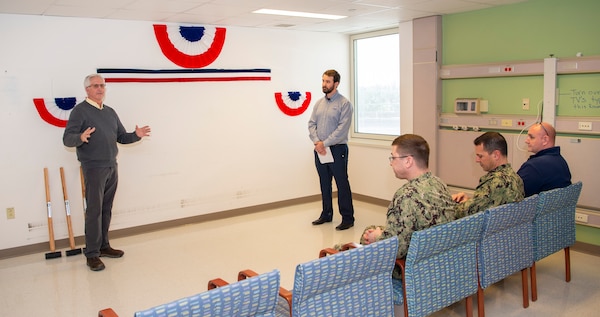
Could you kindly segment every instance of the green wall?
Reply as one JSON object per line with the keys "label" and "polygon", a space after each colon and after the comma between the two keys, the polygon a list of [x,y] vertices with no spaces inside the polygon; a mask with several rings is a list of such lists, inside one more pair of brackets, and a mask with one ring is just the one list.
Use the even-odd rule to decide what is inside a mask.
{"label": "green wall", "polygon": [[[579,51],[585,56],[600,56],[600,0],[531,0],[526,2],[487,9],[443,16],[443,44],[442,61],[444,65],[452,65],[541,60],[552,55],[558,58],[575,57]],[[489,101],[489,114],[518,115],[535,115],[540,111],[543,99],[543,76],[525,76],[523,77],[509,77],[462,79],[447,79],[442,82],[443,96],[442,113],[453,113],[454,99],[459,98],[479,97]],[[574,75],[558,75],[557,82],[559,92],[557,116],[600,116],[600,74],[576,74]],[[577,225],[577,241],[600,245],[600,229],[587,226]],[[530,111],[522,110],[521,98],[530,98]]]}
{"label": "green wall", "polygon": [[599,228],[581,225],[576,225],[576,241],[578,241],[596,245],[600,245],[600,230]]}
{"label": "green wall", "polygon": [[[487,9],[443,16],[443,65],[542,60],[552,55],[557,58],[574,57],[579,51],[585,56],[600,56],[600,0],[532,0],[527,2]],[[471,97],[479,97],[489,101],[489,114],[535,115],[538,111],[536,105],[541,105],[543,98],[543,76],[538,76],[464,79],[451,79],[443,81],[443,99],[442,112],[447,113],[453,112],[453,103],[456,98]],[[600,74],[587,74],[585,75],[559,75],[556,83],[560,91],[557,116],[600,116]],[[530,98],[530,110],[526,111],[522,110],[521,103],[522,98]]]}

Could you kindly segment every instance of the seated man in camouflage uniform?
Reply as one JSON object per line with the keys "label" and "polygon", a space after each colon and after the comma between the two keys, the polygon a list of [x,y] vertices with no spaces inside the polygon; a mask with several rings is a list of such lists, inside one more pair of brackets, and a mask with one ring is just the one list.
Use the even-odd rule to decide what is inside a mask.
{"label": "seated man in camouflage uniform", "polygon": [[487,209],[493,207],[508,203],[521,201],[524,197],[524,187],[522,179],[515,173],[507,159],[507,143],[504,137],[499,132],[486,132],[474,140],[476,160],[487,174],[481,177],[472,198],[468,198],[466,194],[461,192],[451,197],[458,203],[456,207],[456,217],[459,218],[479,212]]}
{"label": "seated man in camouflage uniform", "polygon": [[[447,187],[441,180],[430,172],[428,167],[429,159],[429,147],[427,142],[420,136],[412,134],[405,134],[395,139],[392,144],[392,152],[389,160],[396,177],[400,179],[407,179],[407,183],[397,190],[388,208],[386,226],[370,226],[365,230],[361,239],[361,244],[368,244],[395,236],[399,237],[399,245],[397,258],[405,258],[413,231],[422,230],[438,224],[449,222],[455,219],[454,212],[455,204]],[[401,278],[400,273],[396,267],[393,274],[393,278]]]}

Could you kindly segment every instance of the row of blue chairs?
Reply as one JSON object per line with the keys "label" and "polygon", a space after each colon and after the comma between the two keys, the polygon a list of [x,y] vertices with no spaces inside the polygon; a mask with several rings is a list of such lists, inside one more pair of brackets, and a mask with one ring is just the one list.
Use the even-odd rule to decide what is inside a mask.
{"label": "row of blue chairs", "polygon": [[[564,248],[565,252],[566,280],[570,280],[569,248],[575,241],[575,209],[583,183],[579,182],[567,187],[540,193],[517,203],[503,205],[451,222],[413,233],[406,259],[395,259],[399,242],[395,237],[365,246],[350,248],[351,244],[346,245],[349,251],[339,252],[328,248],[321,251],[318,259],[299,264],[296,269],[292,292],[280,287],[280,273],[276,270],[262,274],[249,270],[239,271],[237,282],[229,284],[220,278],[209,281],[209,291],[135,313],[135,317],[184,316],[233,316],[237,317],[256,316],[298,317],[303,316],[394,316],[394,305],[402,305],[406,317],[425,316],[466,298],[466,316],[473,316],[472,295],[477,295],[479,317],[484,317],[484,289],[520,270],[522,279],[523,307],[529,307],[527,269],[530,268],[532,301],[537,300],[537,288],[535,262]],[[390,278],[395,264],[402,269],[403,281]],[[99,312],[99,317],[117,317],[116,313],[109,308]]]}
{"label": "row of blue chairs", "polygon": [[[134,313],[136,317],[168,317],[191,316],[202,317],[255,317],[337,316],[352,317],[377,316],[388,317],[393,316],[392,285],[392,271],[394,267],[399,240],[395,237],[380,242],[331,256],[320,258],[297,265],[294,280],[293,292],[280,287],[280,274],[278,270],[258,275],[253,270],[243,270],[238,273],[238,281],[230,284],[219,277],[208,282],[208,291]],[[118,317],[114,310],[107,308],[99,312],[99,317]]]}
{"label": "row of blue chairs", "polygon": [[[576,206],[583,184],[579,182],[566,187],[547,191],[527,198],[522,201],[498,206],[458,220],[413,233],[406,259],[396,261],[402,272],[403,280],[394,280],[394,304],[403,306],[405,316],[426,316],[463,299],[466,299],[466,316],[472,316],[472,295],[477,294],[479,317],[485,317],[484,300],[484,289],[519,271],[521,272],[523,307],[529,307],[529,292],[526,269],[530,268],[532,301],[537,300],[537,285],[535,267],[536,262],[564,248],[565,254],[566,282],[570,282],[570,247],[575,241],[575,214]],[[355,244],[344,245],[344,249],[352,248]],[[327,249],[329,255],[338,251]]]}

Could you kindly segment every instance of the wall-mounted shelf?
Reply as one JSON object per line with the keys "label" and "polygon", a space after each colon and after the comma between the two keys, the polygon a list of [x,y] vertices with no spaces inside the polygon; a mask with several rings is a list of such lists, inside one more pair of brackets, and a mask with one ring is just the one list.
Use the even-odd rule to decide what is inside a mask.
{"label": "wall-mounted shelf", "polygon": [[[494,115],[486,114],[467,116],[463,116],[455,114],[441,114],[439,120],[438,124],[440,128],[449,128],[460,131],[496,130],[511,131],[527,131],[528,128],[539,120],[538,116],[528,115]],[[565,135],[587,135],[591,137],[595,137],[600,136],[600,117],[558,117],[555,122],[555,126],[557,133]],[[586,130],[580,127],[583,122],[590,128]]]}
{"label": "wall-mounted shelf", "polygon": [[557,73],[560,74],[590,73],[600,73],[600,56],[591,56],[587,57],[563,58],[557,60]]}
{"label": "wall-mounted shelf", "polygon": [[520,61],[501,63],[452,65],[442,66],[440,70],[440,79],[446,79],[477,78],[484,77],[500,77],[523,76],[542,75],[544,68],[543,60],[537,60],[533,61]]}
{"label": "wall-mounted shelf", "polygon": [[[469,64],[457,65],[446,65],[441,67],[439,74],[441,79],[462,79],[471,78],[494,77],[529,76],[544,75],[544,59],[539,60],[523,61],[514,61],[498,63]],[[600,73],[600,56],[591,56],[587,57],[557,58],[557,63],[556,70],[557,74],[595,73]]]}

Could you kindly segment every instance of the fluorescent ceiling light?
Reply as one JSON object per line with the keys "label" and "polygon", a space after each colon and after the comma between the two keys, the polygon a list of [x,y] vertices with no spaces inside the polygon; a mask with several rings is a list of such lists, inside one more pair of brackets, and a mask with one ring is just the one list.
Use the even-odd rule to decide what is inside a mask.
{"label": "fluorescent ceiling light", "polygon": [[265,14],[280,15],[287,16],[302,17],[313,18],[326,19],[335,20],[340,19],[348,17],[346,16],[323,14],[305,12],[293,11],[277,10],[271,9],[260,9],[252,12],[255,13]]}

